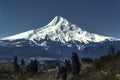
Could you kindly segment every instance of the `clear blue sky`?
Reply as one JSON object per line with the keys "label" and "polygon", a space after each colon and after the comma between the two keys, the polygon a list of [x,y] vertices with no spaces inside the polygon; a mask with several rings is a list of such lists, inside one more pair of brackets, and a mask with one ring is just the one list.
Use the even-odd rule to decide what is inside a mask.
{"label": "clear blue sky", "polygon": [[113,37],[120,38],[120,0],[0,0],[0,37],[3,37],[8,36],[22,32],[33,29],[36,29],[42,27],[47,24],[56,16],[61,16],[65,18],[70,21],[70,22],[79,26],[83,29],[89,31],[87,32],[91,32],[99,34]]}

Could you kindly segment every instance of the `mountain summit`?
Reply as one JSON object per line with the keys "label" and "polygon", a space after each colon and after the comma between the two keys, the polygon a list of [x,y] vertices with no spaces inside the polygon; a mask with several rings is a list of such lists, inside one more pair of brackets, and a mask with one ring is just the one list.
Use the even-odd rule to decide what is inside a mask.
{"label": "mountain summit", "polygon": [[73,24],[72,24],[67,20],[60,16],[56,16],[49,24],[41,28],[35,30],[31,30],[18,34],[8,37],[1,39],[4,40],[11,40],[22,39],[29,40],[35,42],[34,40],[37,40],[38,41],[42,39],[45,39],[46,37],[53,41],[60,41],[61,43],[65,43],[69,41],[78,41],[83,43],[96,42],[100,42],[106,40],[114,40],[114,38],[103,36],[92,33],[90,33],[81,29],[81,28]]}

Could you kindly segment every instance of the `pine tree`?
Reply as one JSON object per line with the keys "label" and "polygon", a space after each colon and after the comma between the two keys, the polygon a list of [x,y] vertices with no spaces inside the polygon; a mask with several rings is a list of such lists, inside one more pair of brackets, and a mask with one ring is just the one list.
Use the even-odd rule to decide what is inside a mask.
{"label": "pine tree", "polygon": [[35,73],[38,72],[38,62],[35,58],[34,63],[34,71]]}
{"label": "pine tree", "polygon": [[25,64],[25,63],[24,59],[21,59],[21,65],[24,66]]}
{"label": "pine tree", "polygon": [[34,73],[34,60],[31,60],[30,65],[30,72],[33,73]]}
{"label": "pine tree", "polygon": [[38,62],[35,58],[35,60],[31,60],[30,64],[27,66],[27,71],[33,73],[37,73],[38,71]]}
{"label": "pine tree", "polygon": [[61,76],[62,80],[66,80],[67,78],[67,70],[65,66],[63,65],[62,64],[59,68],[59,75]]}
{"label": "pine tree", "polygon": [[19,68],[18,59],[16,55],[14,58],[13,66],[14,64],[14,70],[15,72],[19,72]]}
{"label": "pine tree", "polygon": [[72,63],[71,65],[73,77],[75,75],[79,75],[81,66],[81,64],[79,60],[79,58],[77,54],[78,53],[73,52],[75,53],[72,53],[72,59],[71,57]]}
{"label": "pine tree", "polygon": [[69,73],[71,72],[71,63],[69,59],[65,59],[65,66],[68,74]]}

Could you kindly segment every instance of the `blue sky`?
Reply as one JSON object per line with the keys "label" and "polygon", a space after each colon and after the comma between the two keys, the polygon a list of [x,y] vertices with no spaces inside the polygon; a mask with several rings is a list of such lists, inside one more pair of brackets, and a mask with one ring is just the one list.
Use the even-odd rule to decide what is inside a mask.
{"label": "blue sky", "polygon": [[65,18],[72,23],[89,32],[95,33],[103,35],[108,36],[119,38],[120,38],[120,0],[0,0],[0,38],[13,35],[18,33],[33,29],[36,29],[44,26],[50,22],[55,16],[61,16]]}

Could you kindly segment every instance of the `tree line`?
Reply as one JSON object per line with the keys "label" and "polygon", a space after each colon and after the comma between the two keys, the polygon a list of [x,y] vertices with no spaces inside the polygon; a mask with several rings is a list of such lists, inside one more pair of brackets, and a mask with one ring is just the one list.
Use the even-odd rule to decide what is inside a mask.
{"label": "tree line", "polygon": [[72,77],[71,80],[77,80],[79,78],[79,74],[81,69],[81,63],[78,56],[76,52],[72,53],[72,55],[71,60],[67,59],[65,59],[64,63],[57,68],[58,73],[57,71],[55,78],[58,80],[62,79],[60,80],[66,80],[67,79],[69,74],[71,74]]}
{"label": "tree line", "polygon": [[[113,46],[110,46],[110,48],[108,54],[104,55],[97,59],[85,58],[80,59],[78,56],[79,55],[75,52],[73,52],[71,58],[69,59],[65,59],[64,62],[59,65],[56,65],[54,77],[57,80],[112,80],[110,79],[114,80],[118,80],[116,78],[117,73],[118,74],[120,70],[119,68],[120,66],[119,64],[120,60],[120,51],[115,49]],[[21,59],[19,63],[18,58],[19,57],[15,56],[13,61],[13,65],[14,71],[15,76],[20,76],[20,79],[17,80],[26,80],[26,78],[31,77],[33,75],[37,75],[39,73],[39,69],[38,67],[39,63],[36,59],[32,60],[30,60],[30,63],[26,64],[24,59]],[[83,63],[86,63],[94,65],[92,67],[88,67],[83,70],[82,71],[82,67]],[[26,75],[29,75],[30,73],[30,76],[26,77]],[[46,76],[48,75],[46,74],[45,74]],[[40,76],[42,74],[39,75]]]}
{"label": "tree line", "polygon": [[[68,74],[72,74],[73,78],[72,76],[73,80],[75,80],[73,79],[79,77],[79,75],[81,68],[81,63],[78,56],[76,52],[72,53],[71,61],[70,59],[66,59],[63,61],[65,62],[55,68],[57,68],[57,73],[55,74],[56,76],[55,77],[56,79],[60,79],[61,77],[62,80],[66,80],[68,75]],[[19,64],[17,56],[15,56],[14,59],[13,63],[14,67],[14,72],[17,73],[25,72],[33,74],[38,72],[38,65],[39,65],[37,60],[35,59],[36,60],[31,60],[29,64],[25,65],[25,63],[24,59],[21,59],[20,64]],[[26,70],[21,70],[24,69]]]}

